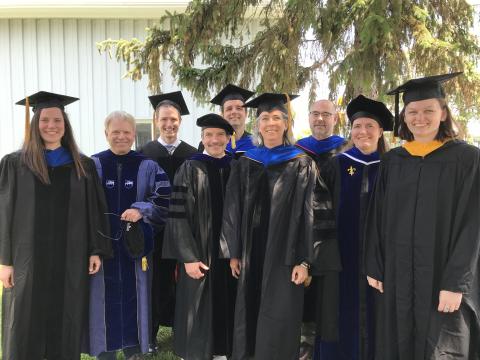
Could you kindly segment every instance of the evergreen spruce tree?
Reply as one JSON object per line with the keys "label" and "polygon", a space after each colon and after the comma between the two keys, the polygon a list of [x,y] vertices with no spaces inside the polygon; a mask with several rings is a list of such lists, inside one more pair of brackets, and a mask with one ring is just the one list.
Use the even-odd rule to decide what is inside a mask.
{"label": "evergreen spruce tree", "polygon": [[160,61],[168,61],[178,85],[192,92],[197,101],[204,101],[229,82],[260,91],[277,91],[295,93],[305,88],[310,89],[310,100],[314,99],[320,71],[328,74],[330,95],[333,99],[342,97],[344,104],[360,93],[394,104],[392,98],[385,95],[388,90],[409,78],[464,70],[464,75],[446,84],[449,102],[454,105],[464,120],[478,115],[480,92],[480,75],[477,70],[480,53],[479,41],[473,33],[474,9],[464,0],[287,0],[214,0],[206,1],[192,0],[184,13],[167,13],[155,27],[146,29],[147,35],[144,42],[134,39],[106,40],[98,44],[99,51],[115,52],[114,57],[127,63],[128,75],[135,81],[147,74],[151,93],[159,93],[162,80]]}

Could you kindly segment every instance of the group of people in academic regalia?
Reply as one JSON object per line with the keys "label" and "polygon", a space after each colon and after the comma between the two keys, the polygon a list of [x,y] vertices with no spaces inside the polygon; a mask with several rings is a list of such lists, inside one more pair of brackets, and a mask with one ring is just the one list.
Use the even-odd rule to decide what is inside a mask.
{"label": "group of people in academic regalia", "polygon": [[[173,327],[173,351],[184,360],[209,360],[219,357],[238,360],[389,360],[480,359],[480,150],[459,140],[442,84],[460,73],[413,79],[388,93],[396,96],[395,117],[382,102],[360,95],[347,104],[346,113],[351,127],[349,140],[334,133],[339,118],[334,102],[319,99],[310,106],[309,119],[312,135],[298,141],[293,138],[291,102],[296,95],[271,93],[258,94],[230,84],[210,101],[221,108],[220,114],[210,113],[195,119],[202,132],[198,150],[177,138],[183,117],[190,113],[180,91],[150,96],[158,138],[134,152],[135,118],[123,111],[114,111],[105,118],[104,127],[109,148],[88,158],[79,151],[64,107],[79,99],[41,91],[17,103],[26,107],[26,134],[22,149],[4,157],[0,164],[0,280],[3,284],[2,317],[2,357],[9,360],[78,360],[82,351],[103,360],[114,359],[121,350],[126,359],[134,360],[159,350],[156,338],[160,326]],[[391,131],[403,140],[402,146],[389,150],[383,131]],[[246,131],[247,109],[255,109],[252,133]],[[399,94],[403,94],[404,109],[399,113]],[[30,123],[30,106],[35,114]]]}

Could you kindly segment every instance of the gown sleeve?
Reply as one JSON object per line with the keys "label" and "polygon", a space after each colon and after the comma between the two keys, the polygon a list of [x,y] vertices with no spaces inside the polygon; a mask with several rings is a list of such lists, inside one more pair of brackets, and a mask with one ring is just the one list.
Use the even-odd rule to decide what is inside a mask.
{"label": "gown sleeve", "polygon": [[319,170],[320,177],[323,181],[323,182],[328,189],[331,194],[334,194],[335,182],[336,181],[337,169],[338,160],[336,156],[335,156],[326,161]]}
{"label": "gown sleeve", "polygon": [[461,177],[461,182],[460,189],[457,201],[457,206],[451,214],[455,214],[453,218],[452,237],[450,244],[448,261],[442,275],[441,285],[441,289],[454,292],[460,292],[465,294],[471,291],[473,279],[477,276],[480,251],[480,227],[479,223],[480,209],[480,185],[479,150],[469,146],[467,151],[462,154],[461,158],[465,165],[465,170]]}
{"label": "gown sleeve", "polygon": [[11,155],[7,155],[0,161],[0,264],[12,266],[12,245],[11,232],[12,214],[14,213],[15,199],[14,200],[15,192],[16,177],[15,164]]}
{"label": "gown sleeve", "polygon": [[164,236],[162,256],[166,258],[176,259],[180,262],[185,263],[200,261],[200,250],[195,240],[194,216],[196,200],[192,190],[193,184],[192,168],[189,161],[185,161],[179,168],[175,174],[170,202],[169,213]]}
{"label": "gown sleeve", "polygon": [[314,257],[315,261],[312,265],[312,275],[321,275],[328,272],[341,270],[341,264],[338,246],[334,205],[332,196],[334,189],[335,175],[337,171],[336,167],[334,166],[337,162],[333,159],[323,165],[318,176],[314,194]]}
{"label": "gown sleeve", "polygon": [[303,209],[304,213],[304,235],[302,238],[304,242],[301,247],[303,250],[303,254],[298,262],[306,261],[310,264],[314,264],[316,262],[314,249],[315,237],[314,225],[315,221],[315,216],[314,207],[315,197],[319,195],[315,191],[317,186],[319,185],[318,179],[318,174],[316,166],[312,160],[307,169],[305,183],[305,200]]}
{"label": "gown sleeve", "polygon": [[131,207],[139,210],[142,215],[145,222],[153,226],[157,231],[162,229],[167,219],[169,202],[171,191],[170,183],[167,175],[156,163],[151,160],[145,162],[147,168],[144,174],[140,174],[143,178],[142,180],[146,182],[145,197],[142,201],[136,201]]}
{"label": "gown sleeve", "polygon": [[88,233],[89,239],[89,251],[90,255],[99,255],[105,258],[111,258],[113,254],[111,246],[111,241],[109,237],[110,233],[110,229],[108,215],[108,208],[104,192],[94,164],[93,160],[89,159],[84,159],[84,164],[87,174],[86,179],[87,209],[89,225],[89,229]]}
{"label": "gown sleeve", "polygon": [[221,249],[225,258],[233,258],[240,259],[242,256],[242,248],[241,231],[242,207],[243,201],[241,201],[241,186],[240,179],[242,179],[241,168],[241,160],[233,162],[232,163],[231,171],[226,188],[222,228],[220,242],[221,243],[227,243],[227,249]]}
{"label": "gown sleeve", "polygon": [[383,219],[383,210],[385,198],[385,189],[387,181],[387,174],[388,164],[387,160],[382,160],[380,164],[378,173],[372,196],[367,213],[365,228],[365,251],[364,268],[363,270],[366,275],[383,282],[384,276],[384,252]]}

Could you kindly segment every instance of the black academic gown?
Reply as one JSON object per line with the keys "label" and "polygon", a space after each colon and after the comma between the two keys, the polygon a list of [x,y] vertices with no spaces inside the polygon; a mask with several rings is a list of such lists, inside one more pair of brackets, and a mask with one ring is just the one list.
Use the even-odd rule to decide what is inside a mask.
{"label": "black academic gown", "polygon": [[[174,326],[174,349],[176,354],[186,360],[211,360],[213,355],[231,355],[232,337],[236,281],[231,274],[229,260],[218,257],[226,248],[226,243],[220,244],[220,234],[225,187],[231,169],[228,162],[219,167],[209,160],[207,156],[201,155],[195,160],[188,160],[180,167],[175,176],[169,216],[165,233],[163,256],[175,259],[180,263],[177,290]],[[185,271],[184,263],[200,261],[210,267],[202,279],[193,279]]]}
{"label": "black academic gown", "polygon": [[346,139],[341,145],[334,149],[325,152],[319,153],[317,153],[313,150],[297,144],[295,145],[301,149],[314,160],[320,172],[323,166],[323,165],[336,155],[344,151],[348,145],[348,141]]}
{"label": "black academic gown", "polygon": [[78,180],[73,164],[48,169],[52,185],[44,185],[20,161],[21,154],[17,152],[4,157],[0,165],[0,264],[14,266],[14,287],[3,290],[2,313],[2,355],[4,360],[34,360],[46,358],[68,360],[79,359],[82,334],[88,325],[89,277],[88,273],[89,255],[109,256],[111,252],[109,241],[98,232],[108,235],[108,219],[105,214],[107,210],[103,192],[93,162],[87,158],[82,158],[87,177]]}
{"label": "black academic gown", "polygon": [[[169,259],[162,259],[162,246],[165,232],[161,229],[155,237],[155,246],[153,256],[153,262],[154,264],[152,282],[152,339],[155,339],[160,325],[169,327],[173,326],[173,320],[175,309],[175,275],[176,261]],[[171,183],[172,183],[177,170],[184,161],[192,155],[197,152],[196,149],[185,142],[181,141],[179,145],[171,155],[169,153],[164,146],[156,140],[148,143],[138,151],[151,159],[157,162],[166,173]]]}
{"label": "black academic gown", "polygon": [[[460,141],[449,141],[441,147],[424,157],[412,156],[403,148],[396,148],[386,154],[381,163],[372,205],[369,210],[366,237],[367,241],[366,274],[384,283],[383,302],[379,304],[380,315],[376,328],[376,359],[406,360],[441,359],[480,359],[480,323],[479,226],[480,198],[479,149]],[[447,314],[437,311],[440,290],[464,293],[459,311]]]}
{"label": "black academic gown", "polygon": [[314,207],[314,241],[317,264],[311,269],[312,277],[310,284],[305,290],[304,305],[303,322],[309,323],[312,322],[316,324],[316,334],[331,339],[336,339],[336,328],[330,309],[330,304],[338,299],[331,290],[335,283],[338,273],[341,269],[341,262],[338,247],[335,218],[332,201],[332,194],[331,189],[328,189],[325,183],[324,168],[325,164],[334,156],[339,153],[345,148],[347,141],[345,141],[337,148],[321,153],[316,153],[311,149],[296,145],[315,161],[319,174],[315,188]]}
{"label": "black academic gown", "polygon": [[317,335],[321,341],[316,343],[315,359],[328,360],[342,360],[373,359],[374,340],[373,336],[374,320],[374,299],[377,293],[368,284],[363,272],[365,220],[371,193],[374,186],[380,160],[377,152],[366,156],[354,147],[344,153],[336,156],[323,166],[322,176],[333,195],[338,230],[337,234],[342,266],[342,271],[333,275],[327,275],[323,280],[323,297],[319,300],[320,314],[317,323]]}
{"label": "black academic gown", "polygon": [[302,318],[304,285],[295,285],[291,280],[292,268],[304,260],[310,263],[314,263],[313,246],[313,190],[316,182],[317,174],[313,160],[304,155],[275,165],[266,166],[245,156],[241,157],[233,167],[227,187],[226,202],[229,206],[225,208],[222,236],[227,242],[231,258],[242,259],[235,311],[233,359],[289,360],[298,359],[298,348]]}

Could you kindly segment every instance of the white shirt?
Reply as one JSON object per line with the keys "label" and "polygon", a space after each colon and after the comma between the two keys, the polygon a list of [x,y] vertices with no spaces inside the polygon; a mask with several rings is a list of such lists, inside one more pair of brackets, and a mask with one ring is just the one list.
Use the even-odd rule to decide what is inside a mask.
{"label": "white shirt", "polygon": [[169,155],[170,153],[171,155],[180,144],[181,142],[182,141],[177,138],[173,143],[169,144],[164,141],[160,136],[157,140],[159,143],[167,149],[170,147],[173,147],[172,150],[169,151]]}
{"label": "white shirt", "polygon": [[[203,154],[207,155],[211,157],[214,157],[212,156],[205,150],[204,149]],[[222,158],[227,154],[225,154],[220,158]]]}

